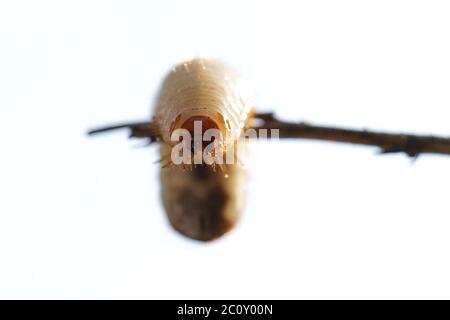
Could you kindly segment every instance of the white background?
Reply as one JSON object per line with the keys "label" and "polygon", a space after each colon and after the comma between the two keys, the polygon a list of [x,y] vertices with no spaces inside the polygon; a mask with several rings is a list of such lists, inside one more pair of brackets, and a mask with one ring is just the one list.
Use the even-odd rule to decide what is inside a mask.
{"label": "white background", "polygon": [[309,141],[281,142],[277,144],[256,143],[252,147],[248,203],[238,227],[215,243],[196,243],[177,234],[168,225],[159,197],[157,148],[133,148],[140,141],[127,141],[125,131],[88,140],[85,134],[87,128],[119,121],[148,119],[153,99],[164,73],[181,60],[198,54],[218,57],[236,67],[252,82],[258,94],[259,110],[275,110],[284,118],[349,127],[450,135],[450,5],[448,1],[190,1],[1,1],[0,12],[0,298],[450,298],[450,207],[449,200],[450,157],[425,155],[413,163],[403,155],[377,156],[373,148]]}

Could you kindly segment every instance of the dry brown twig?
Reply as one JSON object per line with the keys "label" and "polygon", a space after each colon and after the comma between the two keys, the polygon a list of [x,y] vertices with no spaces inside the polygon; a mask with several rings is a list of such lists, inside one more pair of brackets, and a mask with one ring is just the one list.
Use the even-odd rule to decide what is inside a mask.
{"label": "dry brown twig", "polygon": [[[312,125],[304,122],[288,122],[280,120],[272,113],[258,113],[254,115],[254,119],[260,121],[251,128],[258,130],[259,129],[268,129],[269,134],[271,129],[279,129],[279,139],[292,138],[309,139],[357,144],[361,145],[376,146],[380,148],[380,153],[404,153],[410,157],[415,157],[425,153],[441,154],[450,155],[450,138],[431,136],[398,133],[400,134],[379,132],[364,130],[358,130],[330,127]],[[89,131],[89,134],[95,134],[112,130],[124,128],[128,128],[131,130],[130,137],[147,138],[155,142],[157,138],[151,122],[135,122],[101,128]]]}
{"label": "dry brown twig", "polygon": [[340,142],[372,146],[376,146],[380,148],[380,153],[404,153],[410,157],[416,157],[423,153],[445,154],[450,155],[450,138],[431,136],[407,134],[399,134],[379,132],[364,130],[357,130],[313,125],[303,122],[296,123],[283,121],[276,118],[273,113],[259,113],[254,118],[261,120],[263,124],[253,127],[256,129],[279,129],[279,138],[298,138]]}

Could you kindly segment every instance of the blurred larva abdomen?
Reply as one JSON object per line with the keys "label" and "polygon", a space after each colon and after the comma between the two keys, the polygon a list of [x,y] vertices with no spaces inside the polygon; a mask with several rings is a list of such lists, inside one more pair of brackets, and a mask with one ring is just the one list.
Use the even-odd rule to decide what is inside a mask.
{"label": "blurred larva abdomen", "polygon": [[171,224],[176,230],[184,235],[196,240],[209,241],[218,238],[231,229],[237,222],[244,203],[245,185],[245,170],[239,165],[230,165],[228,171],[229,178],[225,178],[223,173],[219,171],[213,172],[210,168],[203,166],[195,167],[192,171],[175,168],[167,168],[161,170],[162,193],[163,203]]}
{"label": "blurred larva abdomen", "polygon": [[[161,140],[161,157],[167,160],[170,155],[174,142],[169,139],[174,129],[183,128],[190,131],[193,119],[201,119],[204,127],[219,129],[228,142],[222,146],[225,153],[236,146],[235,142],[243,145],[241,134],[248,120],[250,111],[254,103],[250,92],[242,79],[231,69],[219,61],[203,59],[193,59],[175,67],[165,79],[157,99],[153,121],[159,129]],[[221,170],[213,170],[204,164],[195,166],[188,170],[175,166],[162,167],[161,172],[162,194],[164,206],[171,224],[179,232],[191,238],[206,241],[216,239],[232,228],[237,221],[244,202],[245,182],[245,171],[241,164],[243,155],[237,154],[240,163],[227,163],[224,167],[226,174]]]}

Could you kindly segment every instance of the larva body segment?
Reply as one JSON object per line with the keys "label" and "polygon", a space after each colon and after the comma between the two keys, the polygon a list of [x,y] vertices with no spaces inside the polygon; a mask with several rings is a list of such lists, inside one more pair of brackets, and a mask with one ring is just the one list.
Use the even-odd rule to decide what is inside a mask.
{"label": "larva body segment", "polygon": [[[236,152],[236,145],[243,146],[242,131],[246,126],[254,101],[248,87],[238,74],[220,61],[205,59],[194,59],[178,65],[168,74],[163,83],[157,99],[153,121],[159,129],[161,141],[160,150],[162,159],[169,159],[174,142],[170,138],[173,130],[180,128],[191,129],[191,119],[201,119],[204,126],[218,128],[224,137],[223,153]],[[191,238],[206,241],[216,239],[232,228],[237,221],[244,202],[246,172],[242,165],[243,148],[239,147],[240,154],[235,154],[239,160],[222,166],[222,170],[215,170],[205,165],[192,166],[189,171],[174,165],[161,168],[162,197],[164,206],[171,224],[177,231]]]}

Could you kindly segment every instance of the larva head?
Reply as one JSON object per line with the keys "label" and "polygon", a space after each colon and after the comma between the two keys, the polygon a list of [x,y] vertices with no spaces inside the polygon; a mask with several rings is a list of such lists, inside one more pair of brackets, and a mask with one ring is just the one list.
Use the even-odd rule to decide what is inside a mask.
{"label": "larva head", "polygon": [[[215,130],[219,130],[217,123],[211,118],[207,116],[202,115],[198,115],[189,117],[181,126],[181,128],[187,130],[191,138],[191,152],[194,157],[196,152],[203,152],[207,148],[209,144],[214,143],[215,137],[211,137],[211,139],[207,139],[205,133],[209,133]],[[202,142],[198,144],[198,148],[196,151],[196,141]]]}
{"label": "larva head", "polygon": [[[217,112],[213,113],[203,112],[205,113],[193,113],[189,112],[186,114],[179,114],[173,122],[170,129],[171,143],[172,148],[176,148],[175,153],[171,151],[171,155],[178,155],[189,150],[190,154],[190,159],[187,157],[183,159],[182,166],[188,168],[192,167],[185,164],[205,164],[214,168],[219,164],[220,169],[220,159],[225,162],[226,153],[234,143],[238,136],[232,134],[231,130],[230,123],[226,121],[222,115]],[[175,161],[172,157],[172,164],[178,165],[181,161]],[[181,147],[185,149],[180,153]],[[189,159],[191,163],[186,163]]]}
{"label": "larva head", "polygon": [[[186,129],[190,134],[193,138],[195,134],[200,134],[203,136],[206,131],[210,129],[220,130],[219,129],[219,127],[216,121],[211,118],[211,117],[203,115],[195,115],[197,116],[192,116],[185,120],[181,126],[182,129]],[[208,141],[203,141],[204,143]]]}

